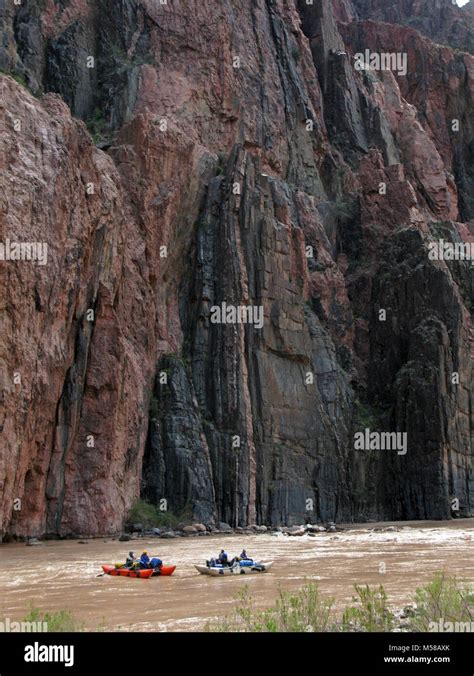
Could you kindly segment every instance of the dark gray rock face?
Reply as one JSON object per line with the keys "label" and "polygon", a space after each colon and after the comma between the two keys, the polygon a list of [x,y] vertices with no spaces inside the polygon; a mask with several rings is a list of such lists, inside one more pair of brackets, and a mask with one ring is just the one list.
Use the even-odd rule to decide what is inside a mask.
{"label": "dark gray rock face", "polygon": [[70,26],[58,37],[50,41],[47,48],[46,67],[44,78],[45,90],[59,93],[69,106],[73,114],[77,117],[85,119],[92,110],[97,69],[91,64],[88,68],[88,60],[94,53],[94,45],[90,39],[90,35],[80,22],[75,22]]}
{"label": "dark gray rock face", "polygon": [[[192,515],[207,523],[215,522],[215,499],[211,467],[208,450],[195,395],[186,367],[177,358],[163,357],[157,365],[157,376],[153,393],[149,433],[145,450],[143,476],[143,496],[153,504],[159,505],[162,498],[167,501],[166,508],[175,514],[187,513],[189,519]],[[160,378],[168,381],[160,384]]]}
{"label": "dark gray rock face", "polygon": [[135,0],[101,0],[89,4],[87,14],[79,14],[71,0],[54,3],[54,16],[43,17],[48,5],[44,0],[24,0],[19,6],[6,1],[0,9],[4,43],[0,48],[0,68],[17,73],[34,92],[57,92],[69,106],[73,115],[90,123],[93,130],[100,126],[102,132],[118,129],[130,116],[137,96],[140,65],[153,61],[149,47],[149,20],[141,4]]}
{"label": "dark gray rock face", "polygon": [[[258,163],[237,147],[224,174],[211,184],[197,236],[195,278],[192,288],[193,300],[184,310],[196,396],[205,419],[204,428],[210,450],[220,519],[235,525],[258,522],[274,524],[304,521],[308,517],[326,519],[335,516],[337,494],[341,513],[350,514],[344,465],[348,433],[346,421],[351,399],[347,377],[337,363],[334,345],[317,318],[300,297],[308,264],[301,250],[295,252],[293,275],[285,261],[293,248],[292,237],[303,237],[303,232],[293,234],[276,216],[279,212],[292,214],[296,221],[300,207],[290,187],[262,174]],[[264,323],[260,329],[253,324],[227,325],[210,322],[210,309],[225,302],[237,306],[248,305],[262,308]],[[231,186],[240,181],[242,197],[232,195]],[[297,464],[289,448],[298,449]],[[264,206],[256,218],[256,205],[263,202]],[[338,433],[334,435],[332,421],[337,421]],[[304,386],[308,374],[315,382]]]}
{"label": "dark gray rock face", "polygon": [[378,106],[357,83],[352,62],[337,26],[336,18],[329,3],[319,3],[310,6],[303,0],[299,0],[299,5],[303,30],[308,39],[322,90],[325,96],[324,117],[331,142],[344,156],[347,161],[356,166],[358,158],[367,151],[372,144],[382,149],[387,164],[395,164],[399,162],[399,154],[388,125]]}
{"label": "dark gray rock face", "polygon": [[[469,335],[462,326],[463,302],[459,289],[446,272],[427,260],[422,236],[417,229],[411,229],[394,236],[390,242],[389,251],[374,282],[372,308],[386,307],[397,320],[393,322],[379,322],[374,311],[371,323],[371,356],[369,388],[372,398],[391,408],[391,422],[394,429],[406,430],[410,450],[405,456],[389,455],[384,464],[384,476],[379,477],[383,485],[382,494],[393,518],[449,518],[451,499],[457,496],[466,514],[473,510],[471,462],[472,458],[472,415],[467,404],[471,387],[472,360]],[[456,265],[468,273],[469,263],[457,261]],[[455,374],[466,374],[468,381],[461,377],[458,383]]]}

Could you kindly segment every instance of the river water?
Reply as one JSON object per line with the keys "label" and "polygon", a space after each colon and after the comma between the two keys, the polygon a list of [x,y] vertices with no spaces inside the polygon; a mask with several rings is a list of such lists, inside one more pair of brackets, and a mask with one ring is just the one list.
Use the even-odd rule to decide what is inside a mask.
{"label": "river water", "polygon": [[[279,589],[296,590],[307,580],[318,581],[323,597],[334,597],[338,609],[351,600],[354,584],[384,585],[393,608],[399,608],[411,600],[415,588],[430,580],[435,572],[443,570],[465,581],[474,582],[474,518],[450,522],[410,522],[353,526],[343,532],[318,534],[314,537],[288,537],[281,535],[218,535],[167,540],[145,538],[123,543],[110,539],[96,539],[80,545],[78,541],[49,541],[40,546],[28,547],[23,544],[0,544],[0,623],[7,617],[12,621],[22,620],[32,606],[48,611],[69,610],[88,630],[179,631],[203,630],[207,620],[231,613],[235,596],[244,585],[249,586],[257,606],[266,607],[273,603]],[[145,548],[168,563],[178,564],[174,576],[144,580],[105,576],[97,577],[102,564],[123,560],[131,547],[138,554]],[[272,570],[264,574],[217,578],[199,575],[192,563],[200,563],[224,547],[230,555],[238,554],[243,546],[249,555],[264,561],[275,561]],[[382,530],[392,525],[400,529],[393,532]]]}

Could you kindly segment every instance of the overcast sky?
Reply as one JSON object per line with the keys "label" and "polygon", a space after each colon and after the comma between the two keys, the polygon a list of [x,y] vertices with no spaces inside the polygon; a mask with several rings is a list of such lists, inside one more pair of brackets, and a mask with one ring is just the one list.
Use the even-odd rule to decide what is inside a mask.
{"label": "overcast sky", "polygon": [[466,5],[469,0],[457,0],[457,4],[460,6]]}

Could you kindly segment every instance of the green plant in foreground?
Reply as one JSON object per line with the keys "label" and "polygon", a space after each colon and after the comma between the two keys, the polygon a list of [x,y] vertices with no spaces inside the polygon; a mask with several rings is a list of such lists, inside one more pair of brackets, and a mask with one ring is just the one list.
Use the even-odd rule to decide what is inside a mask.
{"label": "green plant in foreground", "polygon": [[[322,599],[317,584],[308,583],[295,593],[280,591],[278,597],[273,606],[265,610],[256,609],[248,585],[237,596],[234,614],[219,621],[208,622],[205,627],[206,631],[217,632],[317,632],[337,631],[358,632],[390,632],[396,628],[397,620],[388,603],[388,597],[382,585],[374,589],[367,586],[354,585],[356,593],[352,600],[352,605],[344,609],[341,617],[337,617],[333,611],[334,599]],[[461,587],[456,578],[439,573],[434,580],[416,591],[415,599],[417,604],[409,622],[402,630],[407,631],[432,631],[432,623],[441,621],[469,623],[473,621],[474,605],[474,595],[470,587]]]}
{"label": "green plant in foreground", "polygon": [[342,619],[342,631],[349,631],[378,632],[387,632],[392,631],[395,625],[395,617],[388,607],[388,601],[386,593],[382,585],[377,589],[371,589],[368,585],[364,586],[355,585],[357,596],[353,597],[352,601],[358,604],[345,609]]}
{"label": "green plant in foreground", "polygon": [[438,573],[429,584],[417,589],[415,596],[416,609],[410,623],[410,629],[414,631],[430,632],[430,624],[442,622],[474,622],[474,591],[468,586],[461,586],[455,577],[448,576],[444,573]]}
{"label": "green plant in foreground", "polygon": [[331,612],[333,604],[333,599],[321,599],[318,584],[309,583],[295,593],[280,590],[275,605],[267,610],[256,610],[248,585],[238,595],[234,616],[215,623],[208,623],[205,631],[230,632],[228,631],[253,633],[266,632],[320,632],[329,631],[331,627]]}
{"label": "green plant in foreground", "polygon": [[47,632],[80,632],[84,631],[84,624],[75,619],[72,614],[68,611],[63,610],[54,612],[44,612],[36,607],[31,607],[30,611],[23,621],[24,622],[47,623]]}

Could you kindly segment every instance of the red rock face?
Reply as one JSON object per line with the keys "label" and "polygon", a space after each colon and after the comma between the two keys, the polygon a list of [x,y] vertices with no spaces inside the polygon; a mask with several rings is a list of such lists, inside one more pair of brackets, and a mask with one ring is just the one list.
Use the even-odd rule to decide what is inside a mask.
{"label": "red rock face", "polygon": [[[118,532],[138,495],[158,504],[164,497],[175,514],[188,513],[205,522],[282,524],[309,520],[385,518],[449,518],[451,498],[459,498],[463,515],[472,513],[472,271],[466,261],[430,261],[427,248],[434,239],[472,242],[473,195],[472,134],[473,56],[450,48],[453,33],[467,41],[467,31],[447,31],[443,46],[404,24],[406,18],[423,16],[423,3],[396,2],[396,14],[362,11],[358,2],[316,3],[251,0],[224,2],[125,0],[100,6],[81,0],[47,1],[5,10],[5,46],[0,49],[0,67],[20,80],[1,74],[3,134],[0,240],[47,243],[48,262],[0,261],[2,284],[0,503],[1,536],[94,534]],[[409,444],[406,456],[356,451],[353,433],[363,428],[407,432]],[[355,54],[365,51],[407,53],[408,74],[355,69]],[[222,304],[263,309],[264,325],[212,323],[211,308]],[[451,9],[450,17],[464,26],[465,10]]]}
{"label": "red rock face", "polygon": [[[66,106],[57,96],[47,95],[40,103],[10,78],[2,77],[6,129],[5,163],[2,175],[2,235],[18,241],[48,242],[48,262],[44,267],[27,261],[2,266],[4,295],[4,382],[8,394],[4,399],[2,508],[7,510],[15,498],[22,498],[22,510],[13,512],[13,528],[17,534],[68,531],[70,524],[86,532],[99,532],[106,520],[112,528],[119,527],[123,507],[139,489],[135,466],[143,451],[149,385],[154,368],[154,351],[147,351],[148,336],[154,332],[154,307],[140,227],[124,197],[123,181],[111,159],[94,147],[82,123],[72,119]],[[14,385],[13,374],[17,373],[22,381]],[[14,122],[19,121],[22,129],[14,131]],[[92,183],[93,195],[86,192]]]}

